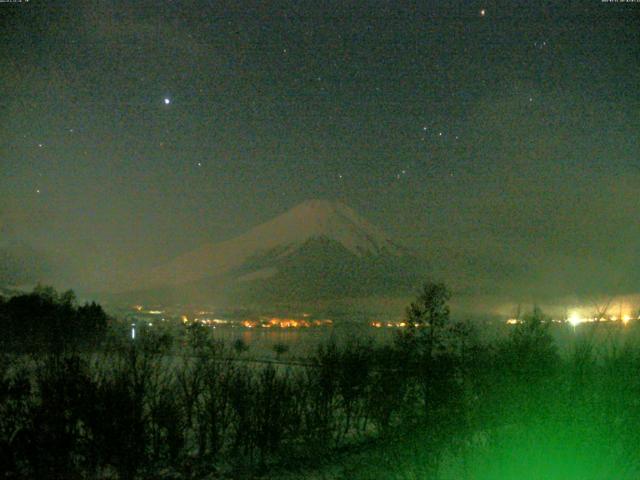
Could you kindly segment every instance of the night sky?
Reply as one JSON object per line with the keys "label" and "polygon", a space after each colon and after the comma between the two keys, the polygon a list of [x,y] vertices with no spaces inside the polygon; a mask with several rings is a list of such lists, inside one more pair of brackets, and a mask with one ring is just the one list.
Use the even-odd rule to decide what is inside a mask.
{"label": "night sky", "polygon": [[452,282],[461,295],[497,295],[511,300],[640,293],[640,3],[609,3],[593,0],[546,2],[338,1],[254,2],[33,1],[0,5],[0,242],[22,241],[43,252],[55,266],[55,279],[66,287],[94,290],[133,271],[155,265],[203,243],[228,239],[312,197],[341,201],[431,260],[434,274]]}

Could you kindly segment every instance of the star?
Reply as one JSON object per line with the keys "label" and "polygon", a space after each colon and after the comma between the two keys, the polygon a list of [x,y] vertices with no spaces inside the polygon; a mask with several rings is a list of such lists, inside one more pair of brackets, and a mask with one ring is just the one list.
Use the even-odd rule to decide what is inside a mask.
{"label": "star", "polygon": [[42,193],[40,191],[40,189],[36,189],[36,193],[38,194]]}
{"label": "star", "polygon": [[197,166],[200,167],[202,166],[202,163],[201,162],[197,162]]}
{"label": "star", "polygon": [[481,9],[479,12],[480,16],[483,17],[486,15],[486,11],[485,9]]}
{"label": "star", "polygon": [[39,143],[38,146],[39,148],[43,148],[44,145],[41,143]]}
{"label": "star", "polygon": [[164,103],[165,105],[169,105],[171,103],[171,99],[167,97],[164,98]]}

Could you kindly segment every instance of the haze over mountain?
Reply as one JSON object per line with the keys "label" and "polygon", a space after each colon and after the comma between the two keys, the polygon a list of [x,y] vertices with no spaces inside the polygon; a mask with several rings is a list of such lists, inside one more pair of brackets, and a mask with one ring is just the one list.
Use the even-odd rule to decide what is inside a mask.
{"label": "haze over mountain", "polygon": [[352,209],[340,203],[323,200],[311,200],[298,205],[281,215],[260,225],[237,237],[222,242],[205,244],[139,276],[129,288],[142,298],[167,298],[168,294],[182,302],[193,300],[203,301],[223,299],[237,303],[305,302],[338,298],[407,293],[418,283],[422,267],[413,252],[392,240],[379,228],[362,218]]}
{"label": "haze over mountain", "polygon": [[[253,250],[241,248],[242,233],[310,198],[338,199],[429,261],[428,277],[451,286],[454,302],[464,300],[470,311],[512,312],[520,305],[559,305],[559,310],[593,304],[593,298],[635,295],[640,291],[638,200],[640,138],[637,116],[640,104],[640,31],[637,27],[637,2],[508,2],[479,5],[474,2],[246,2],[199,2],[198,8],[173,2],[70,2],[1,2],[5,23],[0,88],[4,88],[0,166],[0,249],[9,230],[13,238],[44,254],[50,266],[46,278],[21,270],[28,262],[6,261],[9,282],[38,280],[91,297],[91,293],[221,283],[248,286],[260,277],[273,287],[278,276],[267,268],[241,268]],[[303,227],[269,236],[268,250],[307,230]],[[222,275],[234,282],[210,281]]]}

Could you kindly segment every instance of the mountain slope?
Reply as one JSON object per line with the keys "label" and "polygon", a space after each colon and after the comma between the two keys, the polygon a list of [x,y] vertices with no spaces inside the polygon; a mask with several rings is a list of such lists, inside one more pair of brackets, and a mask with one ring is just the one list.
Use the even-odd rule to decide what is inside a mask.
{"label": "mountain slope", "polygon": [[360,217],[350,208],[335,202],[315,200],[300,204],[287,212],[231,240],[204,245],[148,272],[139,283],[137,290],[153,290],[174,291],[176,296],[206,298],[226,298],[235,302],[256,302],[288,299],[292,301],[345,296],[363,296],[380,293],[391,293],[399,288],[405,289],[415,284],[417,263],[409,251],[390,240],[381,230]]}

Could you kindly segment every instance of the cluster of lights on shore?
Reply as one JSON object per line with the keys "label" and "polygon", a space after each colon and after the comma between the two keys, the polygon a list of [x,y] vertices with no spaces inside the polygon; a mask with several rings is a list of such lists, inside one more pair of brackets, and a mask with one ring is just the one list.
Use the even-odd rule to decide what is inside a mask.
{"label": "cluster of lights on shore", "polygon": [[566,321],[574,327],[582,323],[612,322],[621,322],[626,325],[635,318],[630,315],[613,316],[587,317],[583,317],[576,313],[572,313]]}
{"label": "cluster of lights on shore", "polygon": [[[198,323],[202,325],[215,328],[220,326],[239,327],[250,329],[257,328],[277,328],[290,329],[316,327],[333,327],[333,321],[329,319],[311,319],[308,313],[302,314],[302,318],[270,317],[261,317],[257,319],[232,320],[228,319],[212,318],[208,315],[214,312],[198,311],[196,317],[190,319],[185,315],[181,315],[180,319],[183,324]],[[627,325],[634,320],[640,320],[640,316],[635,317],[628,314],[613,315],[583,316],[575,310],[564,319],[549,319],[550,323],[571,325],[574,329],[581,324],[589,324],[602,323]],[[369,326],[377,329],[382,328],[405,328],[410,325],[405,321],[376,321],[369,322]],[[139,312],[157,316],[165,314],[164,310],[148,310],[144,311],[142,306],[137,305],[133,308]],[[523,319],[515,318],[506,319],[506,325],[516,325],[524,323]],[[132,338],[135,338],[135,324],[132,324]],[[150,321],[147,326],[153,326]],[[422,326],[415,323],[415,327]]]}
{"label": "cluster of lights on shore", "polygon": [[262,317],[259,319],[247,319],[239,321],[215,318],[194,318],[192,322],[185,314],[180,317],[183,324],[195,323],[216,328],[216,326],[238,326],[249,329],[256,328],[299,328],[320,327],[333,326],[333,321],[329,319],[309,319],[310,314],[304,314],[302,319],[296,318],[266,317]]}
{"label": "cluster of lights on shore", "polygon": [[[640,320],[640,316],[636,317],[627,314],[618,316],[614,315],[606,316],[608,315],[603,315],[591,317],[586,317],[581,315],[577,312],[573,312],[565,320],[551,320],[552,323],[568,324],[575,328],[576,327],[581,324],[590,323],[621,323],[625,326],[635,319]],[[515,325],[523,323],[523,320],[515,318],[511,318],[506,321],[507,325]]]}

